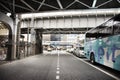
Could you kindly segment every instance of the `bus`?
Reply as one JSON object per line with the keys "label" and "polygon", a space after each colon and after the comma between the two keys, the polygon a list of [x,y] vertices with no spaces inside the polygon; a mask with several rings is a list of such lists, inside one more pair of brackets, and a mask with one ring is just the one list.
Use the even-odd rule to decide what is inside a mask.
{"label": "bus", "polygon": [[114,69],[120,71],[120,14],[117,15],[100,25],[86,32],[85,37],[84,50],[85,56],[90,62],[94,64],[94,63],[98,63],[109,67]]}

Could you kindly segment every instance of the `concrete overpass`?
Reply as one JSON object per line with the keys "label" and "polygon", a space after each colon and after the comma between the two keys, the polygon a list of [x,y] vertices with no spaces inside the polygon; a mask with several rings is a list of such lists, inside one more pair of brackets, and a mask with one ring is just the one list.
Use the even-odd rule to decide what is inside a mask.
{"label": "concrete overpass", "polygon": [[83,10],[79,10],[63,11],[59,11],[55,12],[55,11],[47,13],[47,12],[40,13],[36,13],[24,14],[20,15],[21,17],[21,25],[22,33],[28,33],[25,31],[29,31],[26,29],[30,28],[28,29],[35,29],[39,31],[42,31],[43,34],[69,34],[80,33],[78,34],[84,33],[88,30],[101,24],[112,17],[119,13],[120,13],[120,9],[119,8],[117,9],[99,9]]}

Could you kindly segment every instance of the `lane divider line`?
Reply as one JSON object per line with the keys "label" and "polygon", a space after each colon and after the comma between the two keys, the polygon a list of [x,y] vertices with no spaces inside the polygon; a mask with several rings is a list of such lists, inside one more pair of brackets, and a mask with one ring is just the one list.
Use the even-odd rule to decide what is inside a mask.
{"label": "lane divider line", "polygon": [[60,77],[59,75],[56,75],[56,78],[57,80],[61,78]]}
{"label": "lane divider line", "polygon": [[61,73],[59,72],[61,71],[56,71],[57,74]]}
{"label": "lane divider line", "polygon": [[57,71],[58,70],[61,68],[57,67]]}
{"label": "lane divider line", "polygon": [[58,54],[57,65],[56,77],[57,80],[61,79],[60,78],[60,74],[59,76],[60,72],[59,70],[60,70],[59,66],[60,68],[59,61],[59,51]]}

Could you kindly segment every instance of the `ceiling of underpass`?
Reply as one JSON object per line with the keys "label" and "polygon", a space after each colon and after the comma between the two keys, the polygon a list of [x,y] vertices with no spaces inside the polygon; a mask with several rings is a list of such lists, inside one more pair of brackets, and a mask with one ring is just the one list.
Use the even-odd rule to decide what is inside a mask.
{"label": "ceiling of underpass", "polygon": [[100,9],[111,8],[119,8],[120,6],[120,0],[0,0],[0,11],[6,13],[8,12],[13,13],[22,13],[37,12],[47,11],[60,10],[70,10],[75,9],[73,10],[77,9],[75,10],[80,9],[87,9],[96,8]]}
{"label": "ceiling of underpass", "polygon": [[[91,29],[92,28],[56,28],[58,29],[53,28],[50,28],[46,29],[35,29],[36,31],[41,32],[44,34],[83,34],[87,31]],[[31,29],[23,28],[21,28],[21,34],[27,34],[28,32],[31,33]]]}

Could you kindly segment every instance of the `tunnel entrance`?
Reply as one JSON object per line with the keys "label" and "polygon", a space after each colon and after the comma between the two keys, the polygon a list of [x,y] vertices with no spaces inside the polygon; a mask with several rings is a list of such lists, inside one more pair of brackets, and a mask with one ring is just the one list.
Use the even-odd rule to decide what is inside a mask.
{"label": "tunnel entrance", "polygon": [[84,34],[43,34],[42,44],[43,48],[43,53],[46,53],[44,54],[48,53],[53,54],[57,52],[55,51],[65,51],[65,52],[69,50],[71,50],[77,47],[83,46],[84,44]]}
{"label": "tunnel entrance", "polygon": [[12,45],[11,40],[12,42],[12,32],[10,27],[7,23],[0,21],[0,59],[1,61],[6,60],[7,60],[11,59],[11,55]]}
{"label": "tunnel entrance", "polygon": [[31,44],[26,48],[28,48],[26,52],[28,55],[33,54],[40,54],[45,52],[43,51],[49,51],[47,52],[53,51],[57,49],[62,50],[67,50],[68,48],[70,49],[76,46],[77,46],[81,45],[81,41],[83,43],[84,40],[82,39],[83,40],[78,40],[81,39],[81,34],[83,38],[83,36],[86,30],[88,30],[88,28],[84,29],[74,29],[74,31],[71,27],[71,29],[43,29],[39,28],[41,29],[27,28],[21,28],[21,34],[25,36],[25,39],[24,40],[28,43],[26,44]]}

